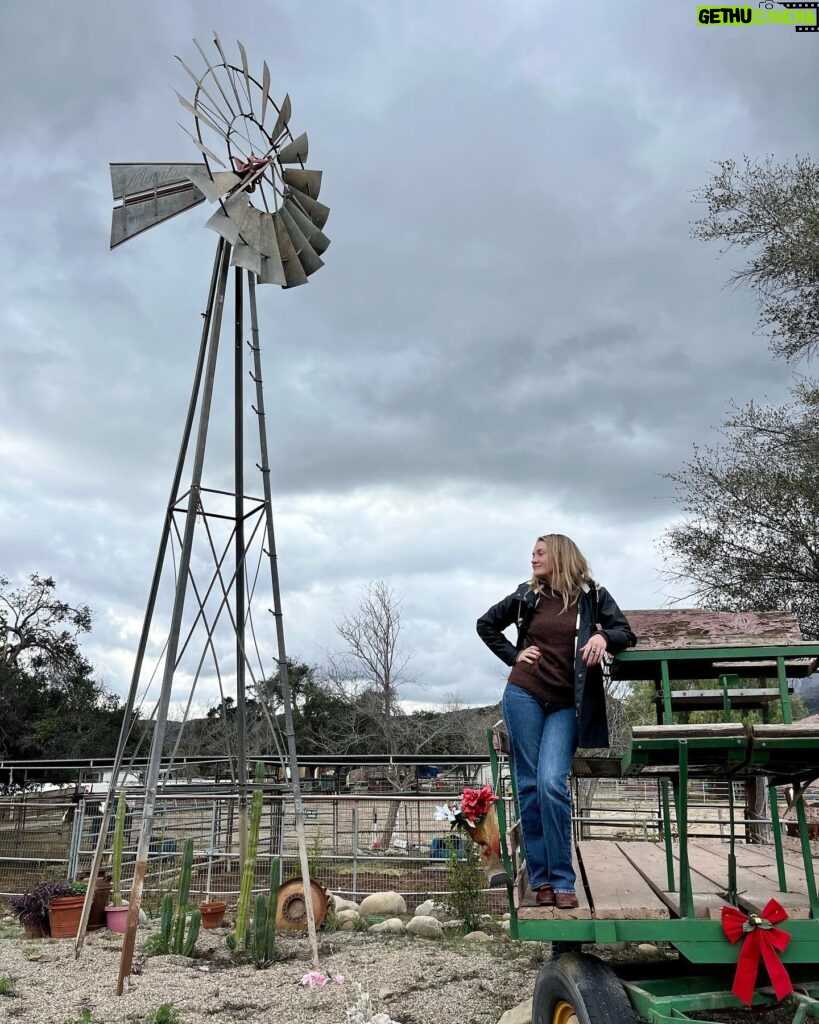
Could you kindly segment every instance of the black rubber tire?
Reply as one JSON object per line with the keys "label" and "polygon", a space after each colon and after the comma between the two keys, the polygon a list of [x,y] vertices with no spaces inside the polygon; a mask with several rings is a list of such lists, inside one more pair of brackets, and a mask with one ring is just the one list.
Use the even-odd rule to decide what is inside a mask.
{"label": "black rubber tire", "polygon": [[581,952],[582,943],[575,941],[551,941],[551,957],[555,958],[569,952]]}
{"label": "black rubber tire", "polygon": [[536,982],[533,997],[532,1024],[553,1024],[554,1012],[560,1002],[569,1003],[573,1009],[579,1024],[635,1024],[636,1018],[622,985],[613,971],[598,958],[588,954],[569,952],[549,960],[541,970]]}

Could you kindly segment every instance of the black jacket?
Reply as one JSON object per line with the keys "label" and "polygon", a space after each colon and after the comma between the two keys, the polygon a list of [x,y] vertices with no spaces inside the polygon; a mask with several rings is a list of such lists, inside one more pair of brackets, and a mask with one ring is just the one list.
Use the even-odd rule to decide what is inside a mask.
{"label": "black jacket", "polygon": [[[578,603],[575,657],[575,705],[578,718],[579,746],[585,748],[609,747],[609,742],[602,669],[599,665],[587,667],[579,652],[593,634],[600,633],[606,637],[608,653],[615,654],[636,644],[636,638],[622,612],[606,589],[592,582],[581,594]],[[491,608],[477,620],[477,633],[495,655],[509,666],[514,665],[517,654],[523,647],[539,596],[526,581],[516,591]],[[502,632],[514,623],[518,627],[517,644],[513,645]]]}

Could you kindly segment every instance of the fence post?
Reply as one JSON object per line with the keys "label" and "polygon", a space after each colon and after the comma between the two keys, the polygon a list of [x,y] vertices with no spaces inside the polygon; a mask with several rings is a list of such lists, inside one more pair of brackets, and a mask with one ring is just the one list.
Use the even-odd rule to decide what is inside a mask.
{"label": "fence post", "polygon": [[352,899],[355,901],[357,897],[357,874],[358,866],[357,862],[358,852],[358,807],[357,802],[353,805],[352,814],[352,878],[351,882],[352,890]]}
{"label": "fence post", "polygon": [[213,860],[216,844],[216,823],[218,798],[215,798],[212,805],[211,822],[211,831],[207,866],[205,899],[210,902],[211,896],[211,889]]}
{"label": "fence post", "polygon": [[72,821],[69,839],[67,874],[69,880],[75,880],[78,872],[79,864],[79,855],[84,817],[84,801],[80,801],[76,806]]}

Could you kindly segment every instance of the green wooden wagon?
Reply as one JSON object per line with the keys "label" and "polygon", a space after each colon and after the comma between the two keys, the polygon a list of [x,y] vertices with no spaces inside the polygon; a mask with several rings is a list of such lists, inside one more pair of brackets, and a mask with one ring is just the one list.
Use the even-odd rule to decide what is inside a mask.
{"label": "green wooden wagon", "polygon": [[[789,916],[778,926],[791,937],[786,949],[778,955],[795,989],[789,1003],[794,1024],[801,1024],[805,1016],[819,1017],[819,907],[804,796],[807,788],[819,775],[819,725],[792,723],[793,680],[813,673],[819,658],[819,644],[803,641],[794,617],[784,613],[735,614],[682,610],[626,613],[640,640],[637,647],[617,656],[613,670],[620,679],[652,681],[658,724],[634,728],[622,757],[575,757],[574,776],[651,780],[658,797],[657,842],[575,838],[578,908],[570,912],[535,906],[527,881],[517,821],[507,822],[502,800],[498,803],[503,857],[508,878],[511,938],[552,942],[552,956],[540,973],[533,996],[533,1024],[628,1024],[636,1015],[658,1024],[744,1006],[731,991],[740,950],[754,929],[768,930],[762,912],[773,897]],[[726,838],[706,840],[689,836],[689,783],[693,780],[722,780],[728,791]],[[737,834],[736,794],[744,783],[766,786],[770,797],[770,844],[750,843]],[[605,960],[579,950],[582,943],[606,945],[626,943],[669,943],[678,953],[653,962]],[[501,727],[495,730],[490,750],[496,793],[511,784],[516,817],[518,806]],[[730,942],[721,919],[726,905],[749,915],[741,940]],[[778,998],[761,969],[751,998],[754,1007],[776,1004]],[[721,721],[703,725],[679,724],[691,710],[717,711]],[[783,837],[781,818],[787,792],[793,838]]]}

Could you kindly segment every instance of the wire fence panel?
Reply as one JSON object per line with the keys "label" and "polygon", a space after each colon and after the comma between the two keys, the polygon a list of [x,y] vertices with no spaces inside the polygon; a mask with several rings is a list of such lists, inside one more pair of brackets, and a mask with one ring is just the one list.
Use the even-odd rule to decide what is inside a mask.
{"label": "wire fence panel", "polygon": [[[322,784],[307,787],[303,799],[310,874],[339,896],[359,901],[369,893],[391,889],[403,894],[410,909],[429,897],[446,900],[449,824],[434,820],[435,807],[460,795],[450,782],[442,789],[437,782],[402,793],[378,791],[328,792]],[[177,886],[183,842],[192,837],[194,845],[192,899],[221,897],[235,903],[240,885],[238,796],[230,787],[201,781],[169,785],[158,795],[145,889],[145,905],[150,909],[158,904],[163,893]],[[104,798],[98,793],[80,793],[78,785],[0,798],[0,896],[18,893],[45,878],[82,878],[89,868],[101,828]],[[660,840],[662,836],[658,782],[653,779],[600,779],[585,798],[579,789],[587,780],[575,780],[575,837]],[[282,880],[300,875],[294,805],[286,786],[265,790],[254,889],[267,889],[271,858],[282,858]],[[689,790],[689,821],[694,835],[728,839],[728,782],[714,783],[692,780]],[[136,786],[125,790],[126,809],[121,886],[126,897],[132,878],[144,796]],[[749,823],[743,814],[744,785],[734,784],[736,838],[743,841]],[[506,910],[506,889],[489,891],[490,910]],[[114,824],[113,815],[105,842],[104,872],[110,874]],[[503,792],[508,822],[514,821],[510,787]],[[482,767],[474,777],[482,781]]]}

